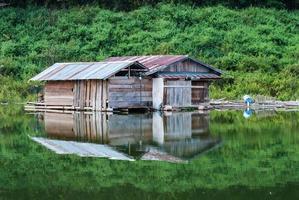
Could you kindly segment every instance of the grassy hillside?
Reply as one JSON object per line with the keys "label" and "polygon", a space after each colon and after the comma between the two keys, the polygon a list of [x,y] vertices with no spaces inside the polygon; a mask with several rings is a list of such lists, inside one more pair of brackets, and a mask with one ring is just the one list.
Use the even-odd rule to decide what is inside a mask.
{"label": "grassy hillside", "polygon": [[155,7],[149,7],[145,6],[129,12],[111,11],[94,6],[76,7],[69,9],[52,9],[39,7],[19,8],[0,8],[0,101],[20,101],[29,96],[35,91],[34,83],[28,83],[28,79],[48,66],[56,62],[73,61],[99,61],[109,56],[124,55],[173,54],[187,54],[224,70],[224,79],[211,87],[213,98],[239,98],[245,94],[260,94],[277,97],[281,99],[299,99],[299,12],[282,10],[255,8],[248,8],[240,10],[229,9],[221,6],[213,7],[196,8],[184,5],[161,4]]}

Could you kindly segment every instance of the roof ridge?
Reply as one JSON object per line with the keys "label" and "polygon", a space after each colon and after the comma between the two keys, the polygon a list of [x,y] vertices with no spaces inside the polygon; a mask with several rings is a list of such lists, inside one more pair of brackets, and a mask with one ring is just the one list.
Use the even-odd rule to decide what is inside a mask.
{"label": "roof ridge", "polygon": [[82,64],[97,63],[130,63],[139,62],[137,61],[130,61],[125,60],[121,61],[95,61],[79,62],[57,62],[53,64],[74,64],[72,63],[78,64],[82,63]]}
{"label": "roof ridge", "polygon": [[117,56],[111,56],[107,58],[118,57],[140,57],[155,56],[184,56],[189,57],[189,55],[185,54],[151,54],[147,55],[131,55]]}

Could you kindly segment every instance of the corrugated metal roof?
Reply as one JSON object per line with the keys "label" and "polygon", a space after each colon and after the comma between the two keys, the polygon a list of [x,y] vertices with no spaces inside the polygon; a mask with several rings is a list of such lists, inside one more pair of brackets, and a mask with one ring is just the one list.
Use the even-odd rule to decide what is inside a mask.
{"label": "corrugated metal roof", "polygon": [[159,73],[157,76],[161,78],[172,79],[176,79],[189,78],[194,80],[199,79],[220,79],[221,77],[215,74],[211,73]]}
{"label": "corrugated metal roof", "polygon": [[149,56],[127,56],[115,57],[111,57],[105,60],[106,61],[138,61],[150,70],[147,74],[148,75],[155,73],[158,71],[163,69],[163,68],[176,62],[182,61],[186,59],[189,59],[215,72],[219,75],[222,73],[221,70],[215,68],[209,65],[197,60],[191,58],[187,55],[151,55]]}
{"label": "corrugated metal roof", "polygon": [[55,80],[80,80],[101,79],[106,79],[110,77],[121,70],[134,64],[135,64],[147,70],[144,66],[137,62],[133,61],[122,61],[108,62],[89,62],[67,63],[56,63],[42,72],[31,79],[32,80],[46,81]]}
{"label": "corrugated metal roof", "polygon": [[106,61],[137,61],[144,65],[146,67],[151,70],[158,67],[170,65],[171,64],[182,60],[188,58],[188,56],[186,55],[152,55],[150,56],[129,56],[115,57],[111,57],[105,60]]}

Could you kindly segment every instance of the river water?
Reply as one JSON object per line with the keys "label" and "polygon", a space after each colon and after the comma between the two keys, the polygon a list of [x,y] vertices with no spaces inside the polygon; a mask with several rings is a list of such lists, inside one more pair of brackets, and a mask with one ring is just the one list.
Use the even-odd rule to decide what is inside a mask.
{"label": "river water", "polygon": [[252,110],[248,111],[233,110],[202,112],[182,112],[118,114],[76,112],[72,113],[26,113],[20,106],[0,106],[0,197],[4,199],[146,199],[299,199],[299,112],[276,111],[272,110],[256,111]]}

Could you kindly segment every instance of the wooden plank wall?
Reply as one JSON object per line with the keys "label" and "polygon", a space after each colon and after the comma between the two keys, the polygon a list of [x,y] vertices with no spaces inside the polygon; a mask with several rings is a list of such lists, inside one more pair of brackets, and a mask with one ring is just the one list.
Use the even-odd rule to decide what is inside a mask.
{"label": "wooden plank wall", "polygon": [[[165,85],[169,87],[165,87],[164,91],[165,93],[165,97],[164,99],[166,100],[165,104],[174,107],[184,107],[191,106],[191,81],[179,80],[167,80]],[[176,86],[184,86],[182,87],[175,87]],[[170,86],[174,86],[174,87],[170,87]]]}
{"label": "wooden plank wall", "polygon": [[209,82],[203,81],[192,81],[192,86],[202,86],[205,88],[192,88],[192,105],[199,105],[201,103],[209,101]]}
{"label": "wooden plank wall", "polygon": [[150,79],[144,79],[140,80],[139,78],[135,77],[128,78],[126,77],[114,77],[109,79],[109,84],[108,88],[109,92],[109,107],[114,108],[121,108],[144,107],[151,107],[152,105],[152,80]]}
{"label": "wooden plank wall", "polygon": [[74,100],[73,104],[75,108],[83,110],[83,109],[100,110],[106,110],[107,108],[107,96],[108,89],[107,91],[108,86],[106,80],[81,80],[75,82],[74,91]]}
{"label": "wooden plank wall", "polygon": [[50,105],[61,106],[59,105],[67,106],[71,106],[73,105],[74,97],[73,95],[74,83],[73,81],[50,81],[52,82],[48,82],[45,84],[44,93],[44,100],[46,105]]}
{"label": "wooden plank wall", "polygon": [[168,66],[168,67],[161,71],[170,72],[209,72],[210,70],[203,66],[191,60],[187,59],[187,60],[180,62],[178,62]]}
{"label": "wooden plank wall", "polygon": [[46,105],[67,106],[72,106],[76,109],[81,110],[105,110],[108,108],[107,101],[109,97],[109,107],[114,108],[148,107],[152,106],[152,79],[145,79],[139,80],[139,78],[134,77],[129,79],[126,77],[116,77],[109,79],[109,88],[108,85],[108,81],[104,80],[89,80],[67,81],[63,81],[47,82],[45,89],[45,101]]}

